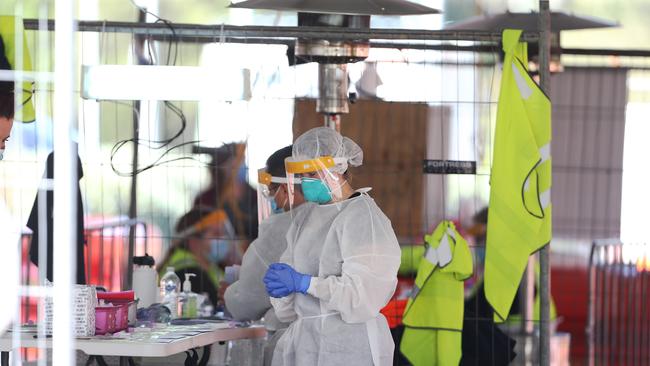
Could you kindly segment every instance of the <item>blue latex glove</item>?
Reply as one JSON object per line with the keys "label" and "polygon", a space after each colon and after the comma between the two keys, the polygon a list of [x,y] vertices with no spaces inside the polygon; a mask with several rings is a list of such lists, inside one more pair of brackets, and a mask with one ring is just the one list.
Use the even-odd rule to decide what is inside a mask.
{"label": "blue latex glove", "polygon": [[275,263],[270,265],[265,275],[263,280],[265,284],[267,292],[270,296],[278,298],[288,296],[289,294],[297,292],[306,294],[310,284],[311,276],[300,273],[296,271],[289,265],[282,263]]}

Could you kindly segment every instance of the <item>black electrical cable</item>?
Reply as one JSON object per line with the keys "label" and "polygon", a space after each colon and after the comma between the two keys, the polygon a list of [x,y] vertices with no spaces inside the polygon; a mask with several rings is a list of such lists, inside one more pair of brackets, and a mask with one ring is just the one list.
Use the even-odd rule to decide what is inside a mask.
{"label": "black electrical cable", "polygon": [[[181,108],[169,101],[163,101],[164,105],[168,109],[180,119],[181,125],[177,132],[171,137],[161,140],[140,139],[136,136],[129,139],[118,141],[111,150],[110,162],[112,170],[118,175],[124,177],[131,177],[158,166],[172,162],[182,160],[194,160],[209,166],[213,165],[201,161],[191,156],[187,156],[164,160],[162,159],[173,150],[188,145],[200,143],[200,140],[193,140],[175,145],[168,148],[152,163],[140,168],[126,172],[119,170],[114,163],[114,158],[122,147],[129,143],[139,144],[144,145],[151,149],[158,150],[168,147],[171,143],[182,135],[187,126],[187,120]],[[137,5],[131,0],[132,4],[141,11],[156,18],[155,23],[162,23],[169,27],[172,34],[165,64],[175,66],[177,61],[178,55],[179,41],[172,23],[168,20],[164,19],[153,13]],[[151,45],[153,43],[150,36],[147,41],[147,49],[151,63],[154,63],[154,52]],[[139,111],[136,111],[139,120]],[[172,47],[173,49],[173,59],[172,60]]]}

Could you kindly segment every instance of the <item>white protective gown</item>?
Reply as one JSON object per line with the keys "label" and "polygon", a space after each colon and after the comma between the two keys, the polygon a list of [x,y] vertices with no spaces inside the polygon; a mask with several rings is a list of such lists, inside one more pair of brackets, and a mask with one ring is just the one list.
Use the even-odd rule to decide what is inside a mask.
{"label": "white protective gown", "polygon": [[321,205],[296,215],[287,235],[288,246],[280,261],[295,267],[296,271],[313,276],[307,294],[294,294],[279,299],[271,298],[277,317],[283,322],[293,322],[278,342],[273,357],[273,366],[303,366],[366,365],[385,366],[392,365],[394,345],[386,319],[380,312],[393,295],[397,282],[397,273],[400,263],[400,248],[389,220],[367,194],[361,195],[335,204]]}
{"label": "white protective gown", "polygon": [[[235,320],[246,321],[258,320],[264,317],[266,327],[269,332],[274,333],[270,338],[265,347],[265,365],[270,364],[275,344],[282,333],[278,332],[288,327],[289,325],[278,320],[272,307],[262,279],[269,265],[279,261],[281,255],[287,248],[286,235],[291,223],[292,213],[286,212],[285,213],[272,215],[261,223],[259,227],[259,237],[253,241],[243,256],[239,280],[229,286],[224,295],[226,307]],[[307,203],[294,208],[293,216],[315,205]]]}

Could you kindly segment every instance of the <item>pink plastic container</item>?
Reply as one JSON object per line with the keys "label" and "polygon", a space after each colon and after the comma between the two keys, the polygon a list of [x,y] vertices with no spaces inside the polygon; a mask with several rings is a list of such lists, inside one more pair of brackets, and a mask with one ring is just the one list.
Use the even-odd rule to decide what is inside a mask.
{"label": "pink plastic container", "polygon": [[[113,292],[98,292],[97,294],[98,300],[101,300],[113,306],[101,306],[96,308],[96,321],[107,319],[106,327],[103,327],[104,324],[96,323],[96,328],[98,331],[101,327],[105,333],[98,333],[96,330],[96,334],[104,334],[117,332],[128,329],[129,323],[129,313],[131,310],[133,323],[135,320],[135,310],[134,291]],[[111,313],[111,310],[103,310],[112,308],[114,322],[112,328],[110,322],[110,315],[106,316],[98,313],[103,312]]]}
{"label": "pink plastic container", "polygon": [[115,327],[114,331],[117,332],[128,329],[129,321],[128,322],[129,308],[131,301],[126,303],[113,303],[114,307],[117,307],[116,314]]}
{"label": "pink plastic container", "polygon": [[116,323],[117,307],[111,306],[97,306],[95,309],[95,335],[103,335],[108,333],[112,333],[116,331]]}

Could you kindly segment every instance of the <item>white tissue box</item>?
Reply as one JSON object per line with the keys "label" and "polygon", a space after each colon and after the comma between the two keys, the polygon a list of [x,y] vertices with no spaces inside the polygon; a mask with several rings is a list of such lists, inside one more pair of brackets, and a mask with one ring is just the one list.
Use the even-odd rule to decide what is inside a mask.
{"label": "white tissue box", "polygon": [[[91,336],[95,335],[95,308],[97,305],[97,298],[95,286],[78,285],[73,286],[73,305],[72,303],[73,314],[72,319],[74,323],[73,331],[75,336]],[[52,334],[52,324],[54,312],[52,298],[49,297],[44,300],[45,306],[45,319],[43,320],[45,327],[46,334]],[[45,286],[52,286],[49,282]]]}

